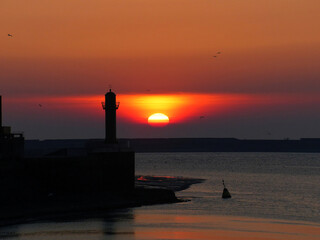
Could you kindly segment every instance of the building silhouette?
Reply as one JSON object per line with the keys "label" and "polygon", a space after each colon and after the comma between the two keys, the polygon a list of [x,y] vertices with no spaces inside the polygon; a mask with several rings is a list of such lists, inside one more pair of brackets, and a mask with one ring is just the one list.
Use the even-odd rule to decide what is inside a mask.
{"label": "building silhouette", "polygon": [[24,138],[23,133],[15,133],[11,132],[11,127],[9,126],[3,126],[2,119],[2,97],[0,94],[0,161],[13,161],[20,160],[23,158],[24,148]]}
{"label": "building silhouette", "polygon": [[116,111],[119,107],[119,102],[116,102],[116,94],[111,91],[111,88],[105,95],[105,102],[102,102],[102,106],[105,111],[105,142],[108,144],[113,144],[117,143],[116,130]]}

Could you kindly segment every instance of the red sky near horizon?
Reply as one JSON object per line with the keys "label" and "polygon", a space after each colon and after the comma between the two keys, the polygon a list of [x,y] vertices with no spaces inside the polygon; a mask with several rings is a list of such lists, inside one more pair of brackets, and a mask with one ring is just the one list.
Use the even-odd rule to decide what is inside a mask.
{"label": "red sky near horizon", "polygon": [[[276,94],[269,95],[255,94],[215,94],[178,93],[174,94],[117,94],[117,101],[121,102],[117,111],[118,127],[118,137],[196,137],[200,136],[205,137],[238,137],[259,138],[308,137],[304,134],[317,134],[314,130],[320,119],[320,113],[315,111],[320,103],[320,96],[316,95]],[[27,139],[66,138],[99,138],[104,137],[104,113],[101,103],[104,99],[104,95],[90,95],[92,96],[22,97],[11,97],[3,98],[3,106],[4,124],[14,123],[14,130],[24,130]],[[168,116],[170,120],[169,124],[161,128],[155,128],[148,124],[148,117],[155,113],[162,113]],[[301,122],[308,120],[311,116],[307,126],[302,125]],[[282,127],[281,131],[276,129]]]}
{"label": "red sky near horizon", "polygon": [[[121,102],[118,114],[121,127],[118,131],[121,137],[131,137],[222,137],[233,136],[243,138],[312,137],[319,136],[320,128],[316,123],[320,120],[317,107],[320,90],[320,2],[316,0],[230,0],[226,1],[210,0],[97,0],[87,1],[1,0],[0,7],[1,34],[0,39],[0,94],[9,99],[5,106],[9,116],[4,115],[4,120],[15,129],[31,133],[30,138],[82,138],[98,136],[103,130],[103,116],[95,102],[111,85]],[[160,132],[145,124],[145,119],[154,112],[162,112],[170,117],[170,124]],[[35,106],[37,101],[50,103],[53,108],[50,112],[37,113],[39,109],[26,106],[26,110],[10,105],[15,100],[19,107],[21,98]],[[81,112],[80,104],[86,105]],[[24,122],[21,117],[28,119]]]}

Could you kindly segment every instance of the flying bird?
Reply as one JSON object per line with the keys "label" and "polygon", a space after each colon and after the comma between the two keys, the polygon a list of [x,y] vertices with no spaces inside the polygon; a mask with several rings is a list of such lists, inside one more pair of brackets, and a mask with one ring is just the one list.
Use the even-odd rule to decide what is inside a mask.
{"label": "flying bird", "polygon": [[42,105],[40,104],[37,105],[40,107],[42,107]]}
{"label": "flying bird", "polygon": [[217,54],[221,54],[220,50],[218,53],[217,51]]}
{"label": "flying bird", "polygon": [[13,35],[12,34],[8,34],[8,37],[13,37]]}
{"label": "flying bird", "polygon": [[201,116],[198,118],[203,119],[205,118],[205,116]]}

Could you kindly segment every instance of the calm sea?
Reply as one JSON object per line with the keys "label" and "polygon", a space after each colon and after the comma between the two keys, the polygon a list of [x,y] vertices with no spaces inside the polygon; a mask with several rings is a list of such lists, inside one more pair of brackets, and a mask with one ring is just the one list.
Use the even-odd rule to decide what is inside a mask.
{"label": "calm sea", "polygon": [[[0,238],[21,239],[64,239],[68,240],[83,239],[245,239],[249,236],[255,239],[290,239],[320,239],[320,154],[292,153],[138,153],[136,157],[136,175],[175,176],[206,179],[203,183],[193,185],[188,189],[177,193],[177,196],[191,201],[175,204],[168,204],[143,207],[106,213],[90,219],[78,221],[50,222],[28,224],[8,227],[1,230]],[[221,180],[224,179],[227,187],[232,195],[231,199],[223,200],[221,196],[223,188]],[[244,234],[244,238],[239,238],[239,234]]]}
{"label": "calm sea", "polygon": [[[204,183],[195,185],[176,195],[192,200],[189,204],[170,206],[170,208],[181,208],[191,214],[212,214],[257,217],[320,222],[320,154],[278,153],[161,153],[153,154],[137,154],[136,161],[136,174],[146,174],[168,176],[180,176],[207,179]],[[229,200],[221,200],[222,188],[222,178],[233,197]]]}

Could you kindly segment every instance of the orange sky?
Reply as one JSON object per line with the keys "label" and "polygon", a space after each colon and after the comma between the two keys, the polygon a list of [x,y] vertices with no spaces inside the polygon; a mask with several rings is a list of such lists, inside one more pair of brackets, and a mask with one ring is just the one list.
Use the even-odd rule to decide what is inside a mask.
{"label": "orange sky", "polygon": [[1,0],[1,12],[2,32],[15,34],[15,40],[8,43],[5,33],[1,39],[2,47],[1,57],[23,57],[34,58],[38,57],[89,58],[129,58],[161,56],[195,56],[205,54],[211,56],[213,51],[222,49],[229,52],[269,47],[284,46],[293,46],[309,43],[319,45],[320,35],[319,31],[315,31],[319,25],[319,15],[320,3],[316,0],[244,0],[240,1],[236,0],[221,1],[215,0],[136,0],[96,0],[88,1],[70,0],[66,1],[60,0],[53,1],[43,0]]}
{"label": "orange sky", "polygon": [[[203,103],[212,101],[211,96],[221,95],[228,96],[223,100],[226,111],[219,104],[207,112],[222,111],[231,113],[233,95],[245,100],[247,95],[266,96],[294,95],[295,100],[303,96],[317,96],[320,92],[320,2],[316,0],[230,0],[226,1],[214,0],[77,0],[62,1],[36,0],[1,0],[0,5],[0,94],[12,98],[22,96],[30,98],[70,97],[79,96],[102,96],[111,85],[118,95],[164,95],[176,97],[185,94],[195,94]],[[182,111],[190,100],[184,98],[183,107],[172,116],[170,106],[166,106],[173,122],[186,124],[184,116],[196,116],[207,110],[204,106],[195,112],[189,106],[187,111]],[[317,115],[307,114],[301,123],[301,112],[315,107],[311,102],[302,109],[296,107],[294,122],[300,122],[299,128],[317,119]],[[273,107],[266,107],[265,111],[272,122],[281,121],[275,116]],[[152,111],[147,107],[137,113],[133,119],[144,118]],[[130,101],[120,107],[129,109],[132,105]],[[119,112],[122,120],[127,119],[124,113]],[[248,100],[246,109],[253,105]],[[287,104],[286,109],[291,109],[292,104]],[[234,135],[238,134],[238,129],[234,128]],[[25,130],[27,126],[17,124]],[[127,125],[125,132],[133,126]],[[122,103],[128,101],[124,96]],[[257,107],[256,112],[262,111]],[[195,132],[188,134],[195,136]]]}
{"label": "orange sky", "polygon": [[[320,2],[316,0],[230,0],[226,1],[210,0],[100,0],[84,1],[2,0],[0,10],[1,34],[0,41],[0,74],[2,94],[47,94],[51,95],[82,94],[99,94],[111,84],[118,92],[135,92],[144,93],[147,89],[161,93],[185,91],[190,92],[242,92],[246,93],[267,92],[304,92],[320,90],[319,78],[320,74],[319,60],[320,52]],[[223,52],[217,58],[213,58],[217,51]],[[13,38],[7,37],[8,33],[13,34]]]}

